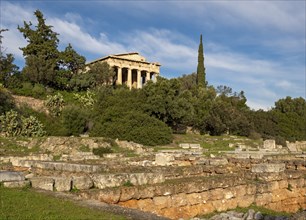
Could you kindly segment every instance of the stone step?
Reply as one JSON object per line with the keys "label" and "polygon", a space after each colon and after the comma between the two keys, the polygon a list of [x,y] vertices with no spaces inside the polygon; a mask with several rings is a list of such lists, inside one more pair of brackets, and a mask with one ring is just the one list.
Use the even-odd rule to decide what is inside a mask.
{"label": "stone step", "polygon": [[0,182],[15,181],[21,181],[25,180],[24,174],[22,172],[8,171],[0,171]]}
{"label": "stone step", "polygon": [[50,170],[62,171],[73,172],[92,173],[94,173],[102,171],[102,166],[98,165],[80,164],[71,163],[61,162],[38,161],[23,160],[25,161],[20,161],[20,166],[27,167],[32,167]]}
{"label": "stone step", "polygon": [[25,180],[21,181],[13,181],[3,182],[3,186],[7,188],[21,188],[25,187],[30,186],[30,181],[28,180]]}

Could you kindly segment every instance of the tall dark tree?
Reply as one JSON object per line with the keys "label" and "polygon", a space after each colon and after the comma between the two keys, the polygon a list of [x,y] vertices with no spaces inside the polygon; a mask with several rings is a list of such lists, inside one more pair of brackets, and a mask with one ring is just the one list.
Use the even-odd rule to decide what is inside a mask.
{"label": "tall dark tree", "polygon": [[24,38],[27,39],[28,44],[25,48],[20,48],[23,52],[25,59],[26,63],[24,68],[23,73],[27,79],[34,83],[40,83],[46,85],[52,86],[54,83],[54,79],[56,75],[56,71],[58,70],[58,60],[59,52],[57,48],[59,41],[57,37],[58,34],[53,31],[51,26],[45,24],[45,20],[43,15],[41,11],[37,10],[34,13],[37,19],[38,23],[35,29],[32,28],[32,23],[30,22],[28,23],[24,21],[24,27],[18,26],[18,30],[23,34]]}
{"label": "tall dark tree", "polygon": [[202,37],[202,33],[200,37],[200,42],[198,52],[198,58],[197,75],[197,85],[200,87],[206,87],[207,83],[206,81],[206,77],[204,63],[204,55],[203,48]]}
{"label": "tall dark tree", "polygon": [[9,30],[7,29],[0,29],[0,83],[4,85],[6,87],[8,86],[8,82],[10,77],[15,74],[18,73],[18,65],[17,67],[14,63],[14,56],[11,54],[5,54],[4,50],[1,45],[2,45],[2,37],[3,39],[2,32],[7,31]]}

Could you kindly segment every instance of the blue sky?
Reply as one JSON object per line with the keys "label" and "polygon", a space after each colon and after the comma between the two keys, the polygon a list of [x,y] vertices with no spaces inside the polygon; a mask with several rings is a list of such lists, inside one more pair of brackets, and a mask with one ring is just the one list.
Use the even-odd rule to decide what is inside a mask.
{"label": "blue sky", "polygon": [[203,37],[206,74],[209,84],[216,86],[221,85],[226,85],[238,92],[243,90],[248,100],[247,104],[254,109],[270,109],[278,99],[288,96],[305,98],[306,81],[305,76],[306,20],[305,16],[306,6],[305,0],[285,1],[242,1],[229,0],[167,1],[94,1],[90,0],[60,1],[1,1],[1,29],[8,27],[9,31],[4,33],[3,46],[7,53],[14,53],[17,65],[23,66],[22,52],[17,48],[25,46],[26,42],[21,33],[16,29],[18,25],[23,25],[23,21],[31,21],[34,25],[36,20],[33,13],[37,8],[42,11],[46,19],[46,23],[53,26],[53,30],[59,34],[61,50],[69,43],[89,61],[111,54],[130,52],[139,52],[149,61],[162,63],[161,76],[168,78],[176,77],[197,71],[197,53],[200,33]]}

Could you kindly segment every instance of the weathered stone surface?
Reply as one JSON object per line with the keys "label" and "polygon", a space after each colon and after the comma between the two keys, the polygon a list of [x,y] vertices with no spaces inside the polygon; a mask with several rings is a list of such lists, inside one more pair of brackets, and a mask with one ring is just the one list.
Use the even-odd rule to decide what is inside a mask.
{"label": "weathered stone surface", "polygon": [[30,181],[26,180],[22,181],[16,181],[4,182],[3,185],[4,187],[11,188],[21,188],[26,187],[30,185]]}
{"label": "weathered stone surface", "polygon": [[94,183],[94,186],[100,189],[103,189],[109,187],[115,187],[124,185],[124,184],[129,182],[134,185],[138,185],[151,184],[160,183],[165,181],[163,174],[147,173],[132,173],[130,174],[126,173],[123,173],[119,174],[94,174],[91,176]]}
{"label": "weathered stone surface", "polygon": [[264,164],[254,164],[251,171],[254,173],[268,173],[279,172],[283,172],[285,169],[285,164],[283,163],[273,163],[275,164],[270,163],[266,163]]}
{"label": "weathered stone surface", "polygon": [[55,180],[54,187],[56,191],[69,191],[71,190],[72,182],[71,178],[69,177],[57,177],[53,179]]}
{"label": "weathered stone surface", "polygon": [[265,149],[270,150],[274,150],[276,146],[275,144],[275,140],[269,139],[270,140],[265,140],[263,144],[264,144],[263,147]]}
{"label": "weathered stone surface", "polygon": [[154,205],[158,207],[158,209],[168,208],[172,206],[171,201],[172,203],[171,197],[169,196],[156,196],[158,197],[154,197],[153,200]]}
{"label": "weathered stone surface", "polygon": [[31,185],[33,188],[37,188],[46,190],[53,191],[54,185],[54,180],[53,178],[45,177],[36,177],[31,179],[30,178]]}
{"label": "weathered stone surface", "polygon": [[155,156],[155,164],[159,166],[166,166],[171,165],[174,160],[174,156],[172,154],[162,153],[157,153]]}
{"label": "weathered stone surface", "polygon": [[119,202],[120,198],[121,190],[118,188],[114,189],[109,189],[111,190],[106,189],[102,191],[100,191],[98,195],[96,196],[98,196],[98,200],[104,202],[112,204],[115,204]]}
{"label": "weathered stone surface", "polygon": [[94,186],[93,182],[91,178],[87,176],[74,176],[72,180],[72,187],[76,189],[83,190],[92,188]]}
{"label": "weathered stone surface", "polygon": [[227,165],[228,164],[228,160],[225,158],[213,158],[215,159],[210,159],[210,165],[215,166],[223,165]]}
{"label": "weathered stone surface", "polygon": [[121,188],[121,192],[120,201],[122,202],[127,201],[133,199],[138,199],[140,198],[138,190],[138,188],[134,187],[123,187]]}
{"label": "weathered stone surface", "polygon": [[9,181],[23,181],[25,178],[23,173],[22,172],[6,171],[0,171],[0,182]]}

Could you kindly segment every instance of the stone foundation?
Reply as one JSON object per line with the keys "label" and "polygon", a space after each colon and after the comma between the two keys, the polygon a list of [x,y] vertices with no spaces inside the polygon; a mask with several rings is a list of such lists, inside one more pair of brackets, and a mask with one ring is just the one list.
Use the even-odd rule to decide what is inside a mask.
{"label": "stone foundation", "polygon": [[304,174],[297,171],[288,171],[285,173],[266,173],[252,174],[242,173],[238,175],[224,175],[220,176],[195,178],[187,180],[182,180],[170,181],[167,183],[144,187],[140,186],[115,188],[111,188],[94,192],[86,191],[81,193],[82,197],[96,199],[104,202],[116,204],[126,207],[138,209],[155,213],[173,219],[188,218],[203,214],[207,214],[216,211],[220,212],[239,207],[247,207],[253,204],[271,209],[276,211],[295,212],[306,207],[306,202],[305,195],[306,191]]}

